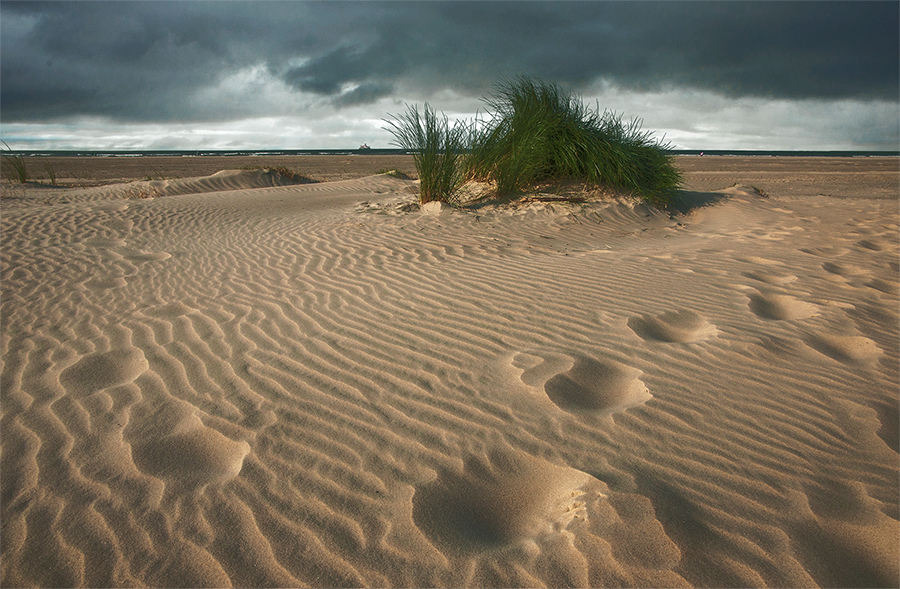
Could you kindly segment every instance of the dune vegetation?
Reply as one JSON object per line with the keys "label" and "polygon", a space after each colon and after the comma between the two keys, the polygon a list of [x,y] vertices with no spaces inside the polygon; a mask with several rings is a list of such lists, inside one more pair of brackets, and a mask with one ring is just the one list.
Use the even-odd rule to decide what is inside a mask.
{"label": "dune vegetation", "polygon": [[13,154],[9,145],[3,142],[5,148],[0,155],[0,162],[2,162],[2,173],[4,178],[11,182],[24,183],[28,181],[28,172],[24,157]]}
{"label": "dune vegetation", "polygon": [[[33,180],[24,156],[15,154],[8,144],[4,141],[2,141],[4,148],[0,150],[0,169],[2,169],[2,177],[11,183],[19,183],[23,184]],[[50,184],[55,185],[57,181],[57,172],[45,158],[40,158],[41,166],[46,174]]]}
{"label": "dune vegetation", "polygon": [[652,132],[641,130],[641,119],[625,121],[613,112],[590,108],[577,96],[565,91],[555,84],[522,76],[496,84],[495,93],[483,99],[489,110],[488,117],[470,122],[458,122],[451,127],[446,116],[439,116],[426,104],[424,117],[419,117],[416,107],[408,107],[408,113],[388,121],[397,145],[411,152],[422,183],[420,202],[435,200],[456,203],[458,190],[465,180],[493,182],[499,195],[526,191],[549,181],[576,180],[591,186],[602,187],[633,194],[659,207],[671,202],[681,182],[681,174],[675,166],[667,145],[655,139]]}
{"label": "dune vegetation", "polygon": [[456,202],[458,190],[466,180],[466,165],[467,155],[470,151],[470,126],[464,122],[458,122],[451,126],[446,115],[439,115],[426,103],[421,115],[416,106],[407,106],[407,112],[387,121],[390,125],[389,129],[395,137],[395,143],[412,154],[420,182],[420,202],[424,204],[431,201]]}

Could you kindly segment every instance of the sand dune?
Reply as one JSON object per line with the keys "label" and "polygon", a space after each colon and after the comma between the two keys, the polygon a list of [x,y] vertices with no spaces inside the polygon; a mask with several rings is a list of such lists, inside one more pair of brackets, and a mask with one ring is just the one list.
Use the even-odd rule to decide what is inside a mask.
{"label": "sand dune", "polygon": [[41,189],[3,202],[0,463],[3,586],[847,586],[898,586],[898,326],[898,200],[821,193],[762,196],[746,185],[695,195],[708,205],[674,216],[622,198],[578,204],[528,203],[420,213],[411,181],[384,176],[280,187],[264,174],[244,171],[156,184],[142,182],[91,188]]}

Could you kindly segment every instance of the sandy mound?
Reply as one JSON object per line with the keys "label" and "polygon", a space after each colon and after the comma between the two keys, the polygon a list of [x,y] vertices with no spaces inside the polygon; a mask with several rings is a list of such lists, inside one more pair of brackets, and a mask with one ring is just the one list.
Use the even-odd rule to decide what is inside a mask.
{"label": "sandy mound", "polygon": [[[176,195],[200,194],[214,192],[239,191],[282,186],[291,186],[311,182],[303,178],[291,178],[274,170],[264,169],[252,169],[250,170],[223,170],[209,176],[194,178],[183,178],[159,180],[143,180],[99,186],[91,186],[75,188],[63,188],[39,185],[31,187],[27,197],[19,196],[14,188],[7,188],[8,194],[4,204],[4,208],[10,208],[38,204],[45,205],[49,204],[115,200],[143,200]],[[105,203],[100,210],[125,210],[127,203]]]}

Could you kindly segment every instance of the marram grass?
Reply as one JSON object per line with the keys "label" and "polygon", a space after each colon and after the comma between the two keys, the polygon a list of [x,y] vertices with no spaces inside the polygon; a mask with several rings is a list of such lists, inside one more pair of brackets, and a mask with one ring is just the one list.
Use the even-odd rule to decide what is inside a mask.
{"label": "marram grass", "polygon": [[12,149],[3,141],[5,148],[0,156],[0,161],[2,161],[2,171],[3,175],[11,182],[27,183],[28,179],[28,173],[24,156],[12,155]]}
{"label": "marram grass", "polygon": [[524,191],[549,181],[577,179],[591,185],[632,193],[657,206],[665,206],[671,202],[682,181],[681,174],[674,164],[667,145],[654,139],[651,132],[642,130],[640,119],[625,122],[613,112],[589,109],[579,98],[550,83],[521,77],[496,85],[496,92],[485,100],[492,114],[486,120],[476,119],[471,125],[460,122],[451,127],[446,116],[439,117],[426,103],[422,117],[416,107],[408,107],[408,112],[388,122],[398,146],[411,152],[421,181],[420,202],[435,200],[455,203],[457,191],[465,179],[494,182],[499,194]]}
{"label": "marram grass", "polygon": [[484,100],[494,114],[487,121],[476,122],[469,171],[471,178],[496,181],[499,193],[525,190],[540,182],[568,178],[578,178],[590,184],[631,192],[657,205],[665,205],[681,184],[681,175],[668,152],[668,146],[653,139],[651,132],[641,130],[640,119],[625,123],[614,113],[590,109],[577,97],[563,91],[555,84],[520,77],[497,85],[495,94]]}
{"label": "marram grass", "polygon": [[451,126],[446,115],[439,116],[426,102],[422,115],[415,106],[408,106],[405,114],[393,116],[393,120],[386,120],[398,146],[412,153],[413,159],[420,182],[420,200],[422,204],[432,201],[456,203],[459,189],[465,180],[465,159],[468,148],[469,130],[465,123],[458,122]]}

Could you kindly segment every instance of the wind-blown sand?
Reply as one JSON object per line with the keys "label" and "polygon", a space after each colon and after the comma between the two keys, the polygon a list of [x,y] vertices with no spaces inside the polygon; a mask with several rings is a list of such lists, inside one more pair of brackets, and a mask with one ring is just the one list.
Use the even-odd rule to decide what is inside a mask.
{"label": "wind-blown sand", "polygon": [[899,340],[898,159],[806,163],[785,157],[754,164],[735,158],[685,158],[689,200],[707,205],[673,216],[626,199],[420,211],[414,203],[414,182],[384,175],[291,186],[262,171],[226,171],[207,177],[65,189],[3,186],[1,279],[2,290],[0,462],[0,581],[5,586],[797,586],[898,586],[898,344]]}

